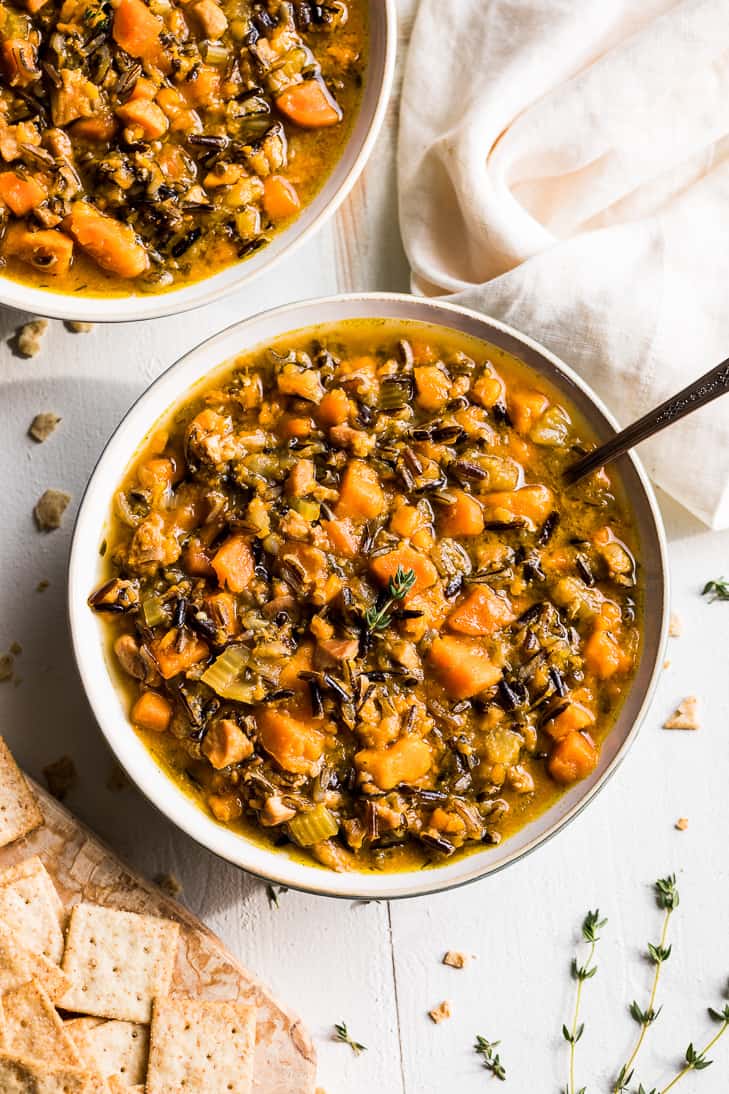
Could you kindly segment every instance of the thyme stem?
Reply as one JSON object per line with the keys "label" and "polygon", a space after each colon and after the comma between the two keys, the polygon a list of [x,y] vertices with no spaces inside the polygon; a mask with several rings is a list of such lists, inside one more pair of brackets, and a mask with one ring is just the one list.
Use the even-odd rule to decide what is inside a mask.
{"label": "thyme stem", "polygon": [[685,1075],[694,1070],[702,1070],[711,1065],[712,1061],[707,1059],[707,1054],[723,1036],[729,1026],[729,1005],[727,1005],[722,1012],[717,1012],[710,1008],[709,1013],[716,1020],[720,1022],[720,1027],[716,1034],[710,1039],[703,1049],[698,1052],[693,1048],[693,1044],[689,1044],[685,1054],[685,1064],[673,1079],[659,1093],[666,1094],[676,1086]]}
{"label": "thyme stem", "polygon": [[[572,1025],[571,1029],[569,1071],[569,1094],[575,1094],[575,1074],[576,1036],[583,984],[585,979],[579,977],[577,986],[574,1012]],[[587,963],[589,965],[593,958],[595,952],[596,944],[594,941],[590,947]]]}
{"label": "thyme stem", "polygon": [[607,923],[606,919],[600,919],[598,910],[587,912],[583,921],[581,931],[583,941],[589,944],[587,960],[581,966],[575,957],[572,963],[572,975],[577,981],[576,996],[571,1028],[563,1025],[562,1029],[563,1037],[570,1044],[569,1057],[569,1074],[567,1094],[584,1094],[584,1088],[578,1092],[575,1086],[575,1068],[576,1046],[584,1031],[584,1023],[578,1023],[584,982],[594,976],[597,971],[597,965],[593,964],[596,947],[599,937],[597,933]]}
{"label": "thyme stem", "polygon": [[661,1008],[655,1011],[655,1003],[662,965],[670,957],[671,947],[666,945],[670,920],[673,912],[679,905],[679,897],[674,874],[664,879],[659,879],[655,884],[657,904],[665,911],[660,940],[658,946],[648,945],[648,953],[655,967],[649,1000],[646,1010],[642,1011],[635,1000],[631,1005],[629,1011],[641,1028],[633,1050],[620,1071],[612,1089],[612,1094],[619,1094],[626,1089],[633,1073],[635,1063],[644,1041],[649,1027],[657,1018]]}

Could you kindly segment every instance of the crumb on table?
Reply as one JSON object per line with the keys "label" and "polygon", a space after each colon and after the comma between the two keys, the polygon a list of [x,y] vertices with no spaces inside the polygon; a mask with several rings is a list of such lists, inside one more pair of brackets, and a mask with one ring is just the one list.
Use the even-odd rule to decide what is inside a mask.
{"label": "crumb on table", "polygon": [[33,511],[37,527],[41,531],[46,532],[60,528],[63,515],[72,498],[68,493],[54,489],[47,489],[36,504]]}
{"label": "crumb on table", "polygon": [[675,828],[681,831],[685,831],[688,827],[689,823],[687,818],[681,817],[675,822]]}
{"label": "crumb on table", "polygon": [[679,637],[682,633],[682,621],[676,612],[671,612],[670,617],[668,634],[672,637]]}
{"label": "crumb on table", "polygon": [[93,329],[94,324],[90,322],[77,320],[66,320],[64,323],[65,328],[72,333],[88,333]]}
{"label": "crumb on table", "polygon": [[42,344],[43,337],[48,327],[48,319],[36,318],[23,325],[17,332],[15,341],[17,350],[23,357],[30,358],[36,356],[40,351]]}
{"label": "crumb on table", "polygon": [[428,1011],[428,1015],[435,1024],[439,1024],[445,1020],[449,1019],[452,1015],[451,1004],[449,1000],[444,1000],[436,1007]]}
{"label": "crumb on table", "polygon": [[157,873],[154,878],[154,882],[169,896],[176,898],[182,893],[182,885],[174,874],[170,873]]}
{"label": "crumb on table", "polygon": [[74,762],[70,756],[64,755],[43,768],[43,773],[49,793],[58,800],[63,801],[71,789],[75,786],[78,777]]}
{"label": "crumb on table", "polygon": [[697,730],[701,727],[698,715],[698,700],[696,696],[689,696],[680,703],[675,711],[664,723],[663,729],[676,730]]}
{"label": "crumb on table", "polygon": [[469,960],[469,956],[463,952],[449,950],[444,955],[442,959],[442,964],[457,969],[463,969],[467,964]]}
{"label": "crumb on table", "polygon": [[28,430],[29,436],[38,443],[42,443],[49,438],[62,420],[59,416],[52,412],[41,412],[35,416]]}

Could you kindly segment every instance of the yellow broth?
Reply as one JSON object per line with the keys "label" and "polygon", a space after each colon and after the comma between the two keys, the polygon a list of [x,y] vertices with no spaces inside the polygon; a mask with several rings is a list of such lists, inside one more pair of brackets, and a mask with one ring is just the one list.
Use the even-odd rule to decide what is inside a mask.
{"label": "yellow broth", "polygon": [[591,773],[632,679],[640,641],[642,598],[639,546],[620,484],[604,470],[568,490],[560,482],[563,468],[594,442],[585,421],[557,390],[515,358],[492,345],[426,324],[370,320],[306,329],[249,352],[215,371],[178,402],[145,439],[114,499],[104,552],[104,583],[90,601],[109,623],[110,652],[136,732],[174,782],[217,820],[250,839],[335,869],[410,871],[487,848],[514,834],[555,802],[567,786]]}

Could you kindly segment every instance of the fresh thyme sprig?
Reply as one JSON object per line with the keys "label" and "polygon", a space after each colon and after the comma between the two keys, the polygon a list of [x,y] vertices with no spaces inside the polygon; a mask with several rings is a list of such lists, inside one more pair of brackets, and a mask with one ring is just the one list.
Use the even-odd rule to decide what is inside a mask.
{"label": "fresh thyme sprig", "polygon": [[334,1025],[336,1040],[348,1044],[355,1056],[359,1056],[362,1052],[367,1051],[366,1046],[352,1039],[344,1022],[342,1022]]}
{"label": "fresh thyme sprig", "polygon": [[369,632],[382,632],[389,626],[391,619],[391,610],[394,604],[403,599],[412,589],[416,581],[416,573],[411,569],[405,571],[399,564],[396,573],[389,581],[387,589],[387,596],[381,607],[376,604],[369,608],[365,614],[365,624]]}
{"label": "fresh thyme sprig", "polygon": [[702,591],[702,595],[708,597],[710,602],[718,600],[725,601],[729,600],[729,581],[723,577],[717,580],[711,580],[706,583]]}
{"label": "fresh thyme sprig", "polygon": [[473,1050],[481,1057],[484,1068],[488,1070],[497,1078],[503,1082],[506,1078],[506,1070],[500,1059],[499,1054],[494,1052],[500,1041],[490,1042],[481,1035],[477,1035]]}
{"label": "fresh thyme sprig", "polygon": [[701,1050],[695,1050],[693,1043],[689,1043],[684,1056],[684,1065],[668,1085],[660,1091],[651,1091],[650,1094],[668,1094],[689,1072],[704,1070],[714,1062],[707,1058],[707,1054],[723,1036],[729,1026],[729,1004],[726,1004],[721,1012],[709,1007],[708,1012],[711,1018],[720,1024],[720,1028]]}
{"label": "fresh thyme sprig", "polygon": [[613,1087],[613,1094],[621,1094],[626,1091],[634,1073],[634,1066],[648,1029],[657,1018],[662,1008],[655,1008],[657,990],[662,967],[671,955],[671,946],[667,944],[668,929],[671,916],[679,905],[679,893],[677,888],[675,875],[670,875],[665,878],[657,880],[654,885],[658,907],[665,912],[659,945],[648,944],[647,950],[649,958],[654,966],[654,975],[648,1005],[643,1010],[635,1000],[630,1005],[629,1010],[632,1017],[640,1027],[638,1038],[630,1055],[621,1068]]}
{"label": "fresh thyme sprig", "polygon": [[575,1056],[576,1046],[584,1031],[584,1023],[579,1023],[579,1016],[583,984],[587,980],[593,978],[597,971],[597,965],[593,963],[596,945],[600,937],[598,933],[607,924],[607,919],[600,919],[599,909],[587,912],[581,927],[582,941],[590,946],[587,959],[581,966],[575,956],[572,961],[571,968],[572,976],[577,982],[575,1005],[571,1027],[564,1024],[562,1028],[563,1037],[570,1044],[569,1057],[569,1079],[565,1094],[584,1094],[585,1088],[575,1091]]}

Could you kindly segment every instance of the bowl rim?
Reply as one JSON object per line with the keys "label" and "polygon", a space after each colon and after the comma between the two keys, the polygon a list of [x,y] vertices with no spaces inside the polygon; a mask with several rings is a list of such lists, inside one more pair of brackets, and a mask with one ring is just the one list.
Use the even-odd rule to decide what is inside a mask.
{"label": "bowl rim", "polygon": [[[45,318],[117,324],[155,319],[185,313],[225,299],[259,276],[267,273],[314,235],[336,212],[354,187],[371,155],[384,121],[393,86],[397,53],[398,27],[396,0],[366,0],[371,32],[373,19],[377,18],[382,31],[378,38],[380,49],[377,55],[370,53],[363,100],[352,131],[321,187],[292,224],[279,233],[257,254],[224,268],[211,276],[159,294],[119,296],[82,296],[42,289],[0,275],[0,305],[10,307]],[[345,167],[348,153],[354,146],[355,128],[365,115],[365,106],[370,70],[378,77],[378,84],[353,162]],[[335,187],[329,197],[324,196],[329,186]],[[343,176],[337,184],[333,181],[341,170]],[[370,33],[370,47],[374,38]]]}
{"label": "bowl rim", "polygon": [[[266,882],[317,895],[349,899],[402,899],[448,891],[490,876],[529,855],[564,829],[584,810],[617,771],[637,737],[656,690],[667,643],[669,611],[669,575],[666,540],[661,514],[651,483],[634,451],[621,458],[636,480],[641,492],[631,506],[642,504],[649,534],[655,539],[655,590],[659,608],[654,654],[638,708],[614,756],[592,781],[574,785],[575,801],[542,832],[534,835],[521,847],[516,844],[496,861],[483,854],[465,855],[449,865],[460,867],[458,878],[442,878],[450,863],[424,871],[381,873],[335,873],[315,864],[307,865],[259,845],[213,820],[172,782],[134,732],[117,733],[110,725],[115,715],[128,731],[129,723],[97,637],[97,660],[103,662],[101,682],[91,670],[83,644],[82,629],[96,623],[87,606],[89,571],[98,564],[98,546],[108,514],[109,494],[105,494],[92,518],[89,513],[101,471],[126,439],[135,417],[154,401],[155,394],[186,368],[198,367],[197,375],[178,386],[175,394],[152,414],[142,433],[136,431],[123,463],[125,467],[144,438],[170,407],[208,374],[217,371],[236,355],[219,355],[218,347],[234,336],[241,339],[237,354],[265,343],[270,338],[325,323],[365,317],[348,311],[359,306],[367,306],[366,317],[420,321],[447,327],[449,315],[457,331],[459,318],[483,329],[474,336],[489,340],[489,328],[547,361],[559,378],[574,386],[607,427],[617,430],[617,421],[588,384],[556,355],[518,329],[470,308],[402,293],[343,293],[288,303],[240,320],[199,343],[166,369],[132,404],[104,446],[83,493],[73,529],[67,572],[67,610],[76,667],[95,720],[118,762],[146,799],[167,819],[210,852]],[[304,311],[310,319],[280,326],[276,334],[246,340],[246,331],[267,322],[277,324]],[[319,320],[310,317],[329,307],[342,311],[333,319]],[[377,305],[397,307],[402,314],[380,315]],[[106,703],[111,691],[118,710],[110,714]],[[119,477],[117,460],[114,464],[115,483]],[[530,824],[538,824],[542,813]]]}

